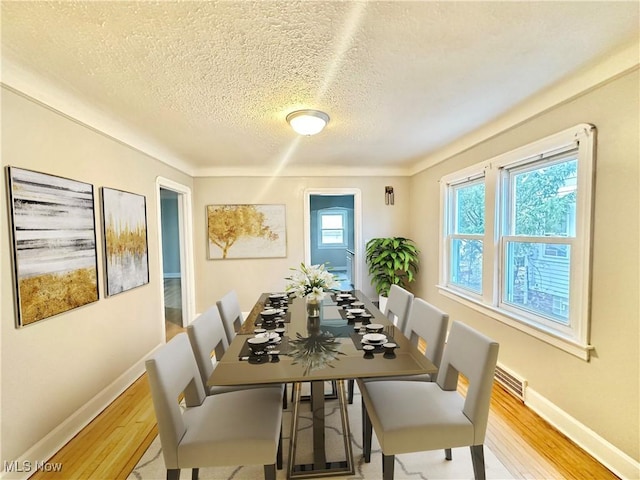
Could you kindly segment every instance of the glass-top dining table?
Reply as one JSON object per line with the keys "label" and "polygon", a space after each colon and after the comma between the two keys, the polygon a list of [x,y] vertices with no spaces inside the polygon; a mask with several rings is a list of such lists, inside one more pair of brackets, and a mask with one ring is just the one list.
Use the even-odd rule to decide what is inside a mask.
{"label": "glass-top dining table", "polygon": [[[322,302],[319,317],[308,317],[305,299],[291,297],[283,293],[265,293],[261,295],[224,355],[217,363],[207,384],[228,386],[273,383],[294,383],[292,422],[287,478],[304,478],[354,474],[354,467],[346,405],[347,401],[344,380],[363,378],[434,373],[438,370],[387,317],[360,291],[329,293]],[[325,442],[325,384],[328,380],[334,385],[341,415],[345,455],[344,461],[327,462]],[[310,381],[310,397],[313,413],[313,463],[295,464],[297,423],[301,396],[301,385]],[[257,335],[269,338],[268,347],[265,354],[253,355],[247,341]],[[377,337],[366,327],[374,324],[382,328]],[[266,310],[276,310],[275,317],[260,315]],[[392,354],[383,345],[393,342],[396,346]]]}

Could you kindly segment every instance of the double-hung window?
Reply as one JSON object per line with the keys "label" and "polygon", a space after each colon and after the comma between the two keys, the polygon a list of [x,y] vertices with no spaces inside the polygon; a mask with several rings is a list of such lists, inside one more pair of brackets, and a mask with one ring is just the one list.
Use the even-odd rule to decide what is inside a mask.
{"label": "double-hung window", "polygon": [[449,281],[452,285],[473,295],[482,295],[482,262],[483,258],[485,186],[484,177],[479,178],[467,179],[451,185],[448,194],[448,199],[451,209],[451,214],[448,219],[450,223],[448,230],[447,247],[449,251]]}
{"label": "double-hung window", "polygon": [[347,216],[347,210],[342,208],[329,208],[318,211],[318,246],[325,248],[344,248],[347,244],[346,234]]}
{"label": "double-hung window", "polygon": [[442,292],[490,316],[522,330],[584,359],[589,359],[589,308],[592,196],[594,165],[594,127],[583,124],[441,178],[441,207],[442,225],[440,271],[440,288]]}

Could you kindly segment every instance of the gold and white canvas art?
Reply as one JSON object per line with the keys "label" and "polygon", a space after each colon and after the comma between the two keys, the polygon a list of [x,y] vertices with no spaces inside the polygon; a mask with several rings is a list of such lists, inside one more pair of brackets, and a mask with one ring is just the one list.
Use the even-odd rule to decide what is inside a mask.
{"label": "gold and white canvas art", "polygon": [[286,214],[285,205],[265,205],[235,204],[231,205],[210,205],[206,207],[207,219],[208,259],[268,258],[273,257],[286,257]]}
{"label": "gold and white canvas art", "polygon": [[65,178],[8,166],[9,186],[16,286],[17,326],[25,326],[98,300],[97,265],[93,185]]}
{"label": "gold and white canvas art", "polygon": [[105,245],[106,285],[107,295],[111,296],[145,284],[149,283],[146,207],[145,196],[109,188],[102,188],[102,195]]}

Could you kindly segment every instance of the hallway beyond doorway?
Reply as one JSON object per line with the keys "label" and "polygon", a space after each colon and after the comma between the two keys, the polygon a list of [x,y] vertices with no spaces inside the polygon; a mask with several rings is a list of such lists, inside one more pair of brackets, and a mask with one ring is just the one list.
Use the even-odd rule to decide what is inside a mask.
{"label": "hallway beyond doorway", "polygon": [[167,341],[174,336],[177,332],[182,331],[183,320],[182,317],[182,305],[181,282],[181,278],[164,278],[164,285],[165,312],[165,321],[166,337]]}

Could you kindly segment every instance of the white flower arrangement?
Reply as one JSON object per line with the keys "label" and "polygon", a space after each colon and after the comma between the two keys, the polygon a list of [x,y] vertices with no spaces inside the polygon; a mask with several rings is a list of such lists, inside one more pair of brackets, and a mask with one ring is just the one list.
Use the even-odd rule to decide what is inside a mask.
{"label": "white flower arrangement", "polygon": [[324,264],[314,265],[308,266],[302,263],[299,269],[291,268],[293,272],[290,277],[285,278],[289,281],[286,286],[286,291],[294,293],[296,297],[306,297],[312,300],[320,300],[324,298],[327,290],[336,289],[339,285],[335,276],[326,269]]}

